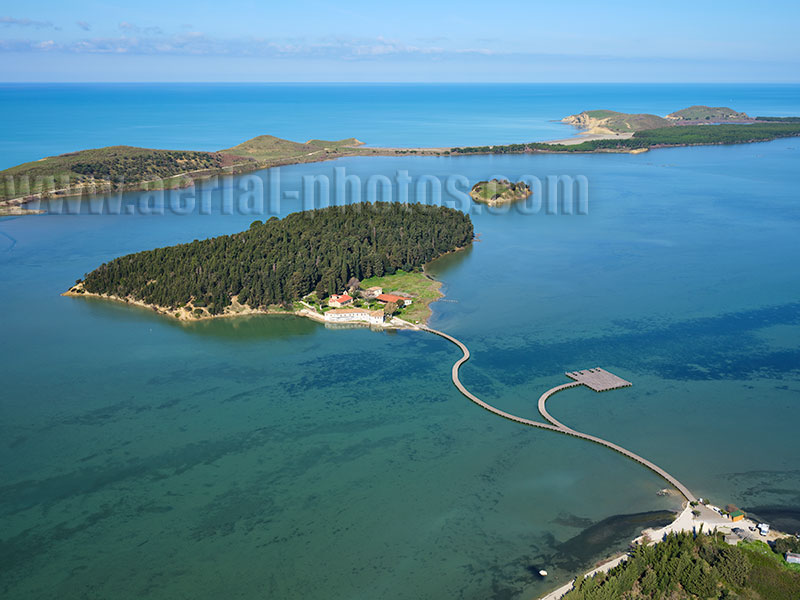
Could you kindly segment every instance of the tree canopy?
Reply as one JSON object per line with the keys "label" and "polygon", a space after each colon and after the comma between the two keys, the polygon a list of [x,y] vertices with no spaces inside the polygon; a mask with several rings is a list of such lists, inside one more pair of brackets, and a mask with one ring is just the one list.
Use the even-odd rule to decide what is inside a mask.
{"label": "tree canopy", "polygon": [[274,216],[264,223],[256,221],[244,232],[127,255],[108,262],[85,276],[84,287],[88,292],[133,299],[164,307],[176,308],[190,303],[207,308],[212,315],[221,313],[235,295],[241,304],[256,308],[288,303],[315,290],[320,297],[342,290],[351,278],[361,279],[417,269],[432,259],[472,243],[473,225],[468,215],[447,207],[377,202],[332,207],[290,214],[282,220]]}
{"label": "tree canopy", "polygon": [[772,553],[768,546],[752,548],[746,545],[732,546],[725,543],[721,533],[702,534],[682,533],[668,535],[663,541],[651,546],[643,545],[636,546],[629,559],[609,571],[578,580],[573,589],[564,596],[564,600],[620,600],[653,599],[657,600],[745,598],[755,600],[777,600],[800,597],[800,574],[786,567],[781,557]]}

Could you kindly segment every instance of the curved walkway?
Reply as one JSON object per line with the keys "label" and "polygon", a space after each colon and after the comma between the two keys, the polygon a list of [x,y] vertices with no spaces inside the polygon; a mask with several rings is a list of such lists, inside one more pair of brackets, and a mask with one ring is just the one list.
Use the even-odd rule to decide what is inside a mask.
{"label": "curved walkway", "polygon": [[529,420],[503,411],[485,402],[467,390],[460,380],[458,374],[460,366],[470,358],[469,349],[459,340],[443,332],[419,325],[419,329],[441,336],[457,346],[462,350],[463,356],[455,362],[452,368],[452,380],[457,389],[471,401],[492,413],[507,419],[524,425],[541,428],[586,440],[605,446],[620,453],[650,469],[674,487],[690,502],[696,501],[694,495],[674,477],[650,461],[616,444],[595,436],[576,431],[562,424],[547,413],[545,406],[547,399],[555,393],[583,384],[576,382],[571,382],[553,388],[542,394],[539,400],[539,409],[541,413],[550,424]]}
{"label": "curved walkway", "polygon": [[583,385],[579,382],[575,381],[576,382],[571,382],[552,388],[541,395],[538,402],[538,407],[539,411],[545,419],[557,427],[566,431],[575,432],[572,429],[564,425],[558,421],[548,413],[545,407],[545,403],[549,397],[563,390]]}

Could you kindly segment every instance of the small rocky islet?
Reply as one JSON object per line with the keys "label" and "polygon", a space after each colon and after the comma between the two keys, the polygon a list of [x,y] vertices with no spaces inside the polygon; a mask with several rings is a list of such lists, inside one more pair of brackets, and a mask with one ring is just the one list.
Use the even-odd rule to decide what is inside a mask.
{"label": "small rocky islet", "polygon": [[505,179],[494,179],[487,181],[480,181],[473,186],[470,192],[470,196],[473,200],[493,206],[510,203],[523,200],[530,196],[532,192],[529,185],[522,181],[516,182],[511,182]]}

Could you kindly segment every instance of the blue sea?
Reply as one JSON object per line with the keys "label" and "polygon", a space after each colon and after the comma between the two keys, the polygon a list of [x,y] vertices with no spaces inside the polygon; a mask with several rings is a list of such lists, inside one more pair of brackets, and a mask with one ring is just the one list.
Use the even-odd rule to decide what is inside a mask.
{"label": "blue sea", "polygon": [[407,147],[499,144],[556,139],[573,135],[575,129],[559,122],[562,117],[594,108],[607,108],[624,112],[650,112],[661,116],[693,104],[731,107],[754,116],[798,115],[798,85],[658,85],[542,84],[538,85],[466,84],[260,84],[0,84],[0,125],[0,169],[66,152],[110,145],[126,145],[172,149],[215,150],[228,148],[257,135],[268,134],[293,140],[357,138],[370,146]]}
{"label": "blue sea", "polygon": [[[450,382],[450,366],[461,354],[444,340],[421,332],[376,333],[365,329],[335,330],[295,317],[263,316],[182,324],[134,306],[60,296],[75,280],[105,261],[122,254],[246,229],[258,214],[225,210],[223,189],[213,193],[210,211],[92,215],[53,210],[50,214],[0,219],[0,381],[0,594],[4,599],[75,598],[529,599],[556,588],[680,506],[680,498],[656,494],[666,483],[639,465],[603,448],[497,418],[462,397]],[[699,496],[742,507],[784,529],[800,532],[800,411],[800,205],[795,178],[800,166],[800,140],[790,138],[761,144],[664,149],[638,154],[353,158],[280,168],[281,186],[300,191],[305,177],[344,173],[360,177],[463,178],[470,184],[492,176],[584,176],[589,183],[588,214],[553,214],[456,204],[471,214],[480,242],[430,264],[447,297],[433,305],[432,325],[462,339],[473,352],[461,379],[476,395],[509,412],[536,419],[540,392],[565,381],[564,372],[599,365],[633,382],[633,387],[601,394],[578,388],[553,397],[551,413],[565,424],[624,445],[668,470]],[[119,144],[181,149],[221,149],[262,133],[293,139],[357,137],[371,146],[485,144],[562,138],[574,133],[559,118],[591,107],[664,114],[692,104],[725,105],[755,115],[800,115],[800,85],[34,85],[2,84],[0,88],[0,168],[77,149]],[[305,207],[301,195],[268,205],[281,216]],[[267,188],[276,170],[251,174]],[[142,194],[128,193],[122,206],[139,206]],[[410,200],[429,201],[415,185]]]}

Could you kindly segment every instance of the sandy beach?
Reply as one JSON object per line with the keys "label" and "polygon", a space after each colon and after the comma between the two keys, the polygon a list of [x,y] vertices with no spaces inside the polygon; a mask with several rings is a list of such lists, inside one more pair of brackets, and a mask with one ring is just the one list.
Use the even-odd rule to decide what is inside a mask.
{"label": "sandy beach", "polygon": [[565,145],[575,145],[587,141],[613,139],[620,140],[632,138],[633,133],[622,133],[618,134],[608,133],[595,133],[587,132],[585,133],[581,133],[576,136],[567,138],[546,141],[542,143]]}

